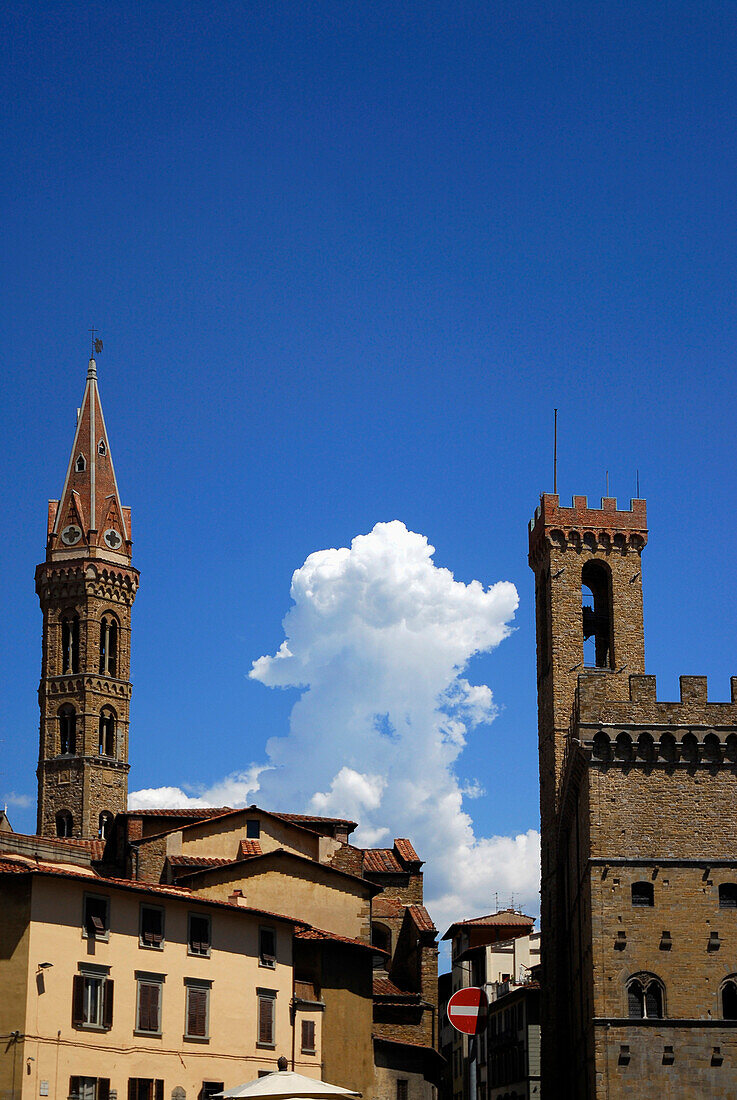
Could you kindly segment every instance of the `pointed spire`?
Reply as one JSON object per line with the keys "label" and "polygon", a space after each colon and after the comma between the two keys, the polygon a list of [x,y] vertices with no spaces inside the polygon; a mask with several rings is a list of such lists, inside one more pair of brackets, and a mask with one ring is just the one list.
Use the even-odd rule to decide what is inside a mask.
{"label": "pointed spire", "polygon": [[78,413],[75,435],[61,499],[50,502],[47,553],[47,559],[97,557],[124,564],[130,562],[131,545],[130,510],[121,505],[99,393],[95,358],[89,360],[84,396]]}

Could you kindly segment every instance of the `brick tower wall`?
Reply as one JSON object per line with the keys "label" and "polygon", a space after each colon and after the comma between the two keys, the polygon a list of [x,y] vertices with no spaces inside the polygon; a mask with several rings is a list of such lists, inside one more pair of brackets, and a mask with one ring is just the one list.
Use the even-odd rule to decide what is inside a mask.
{"label": "brick tower wall", "polygon": [[[559,819],[568,857],[565,905],[569,950],[571,1033],[577,1055],[577,1085],[581,1095],[611,1098],[705,1095],[719,1097],[735,1095],[737,1075],[737,1023],[723,1020],[721,990],[724,980],[737,971],[737,907],[720,907],[719,885],[737,882],[737,677],[732,680],[730,703],[708,703],[705,677],[681,677],[681,701],[658,702],[654,676],[632,676],[627,699],[613,699],[613,684],[598,672],[581,676],[567,756]],[[664,1019],[647,1022],[628,1019],[627,980],[638,973],[655,974],[664,987]],[[653,886],[653,905],[632,904],[632,884],[644,882]]]}
{"label": "brick tower wall", "polygon": [[[130,618],[138,581],[136,570],[87,559],[81,561],[45,562],[36,571],[36,585],[43,613],[42,675],[39,687],[40,727],[38,819],[37,828],[40,835],[55,836],[57,814],[65,809],[72,814],[74,837],[97,838],[100,815],[104,810],[114,815],[127,809],[127,792],[130,685]],[[118,623],[116,676],[100,675],[100,624],[104,613],[113,613]],[[71,613],[79,618],[79,672],[62,672],[62,617]],[[61,755],[59,709],[69,703],[76,711],[76,753]],[[111,708],[115,716],[115,751],[108,756],[99,753],[99,724],[102,707]]]}

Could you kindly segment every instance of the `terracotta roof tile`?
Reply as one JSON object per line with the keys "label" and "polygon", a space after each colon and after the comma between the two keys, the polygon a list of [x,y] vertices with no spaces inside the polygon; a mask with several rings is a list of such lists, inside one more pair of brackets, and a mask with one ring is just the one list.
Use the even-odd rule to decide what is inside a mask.
{"label": "terracotta roof tile", "polygon": [[437,933],[437,930],[425,906],[415,904],[407,907],[407,910],[419,931]]}
{"label": "terracotta roof tile", "polygon": [[182,856],[168,856],[167,858],[169,863],[174,866],[199,867],[210,867],[228,865],[235,861],[231,859],[210,857]]}
{"label": "terracotta roof tile", "polygon": [[217,816],[226,813],[232,812],[230,807],[210,808],[194,807],[190,809],[169,809],[163,808],[149,809],[129,810],[125,812],[124,816],[165,817],[179,817],[202,818]]}
{"label": "terracotta roof tile", "polygon": [[103,886],[141,893],[162,895],[194,904],[224,908],[257,915],[264,915],[290,923],[296,928],[305,928],[304,922],[283,914],[199,895],[183,887],[172,885],[166,885],[102,876],[59,866],[54,864],[23,859],[13,860],[6,857],[0,859],[0,873],[23,873],[63,877],[89,883],[94,880],[96,888]]}
{"label": "terracotta roof tile", "polygon": [[401,859],[408,863],[422,863],[410,840],[406,838],[395,838],[394,845]]}
{"label": "terracotta roof tile", "polygon": [[243,859],[255,856],[260,856],[264,854],[259,840],[251,839],[241,839],[239,847],[238,859]]}
{"label": "terracotta roof tile", "polygon": [[522,926],[531,928],[534,924],[534,918],[512,910],[502,910],[495,913],[480,917],[454,922],[445,934],[442,939],[450,938],[456,928],[466,928],[490,926],[515,927]]}
{"label": "terracotta roof tile", "polygon": [[274,816],[297,823],[306,823],[310,822],[332,824],[339,824],[351,826],[355,829],[358,823],[349,819],[290,813],[274,812]]}
{"label": "terracotta roof tile", "polygon": [[394,1001],[403,1000],[419,1000],[419,994],[407,992],[401,989],[393,982],[388,978],[374,977],[373,982],[373,996],[382,998],[391,997]]}
{"label": "terracotta roof tile", "polygon": [[364,850],[363,869],[371,873],[403,873],[404,870],[398,861],[392,849],[380,848]]}
{"label": "terracotta roof tile", "polygon": [[295,938],[312,941],[335,942],[351,945],[365,949],[375,953],[383,954],[388,956],[388,952],[383,951],[359,939],[347,937],[321,929],[312,927],[303,927],[297,929],[294,934]]}

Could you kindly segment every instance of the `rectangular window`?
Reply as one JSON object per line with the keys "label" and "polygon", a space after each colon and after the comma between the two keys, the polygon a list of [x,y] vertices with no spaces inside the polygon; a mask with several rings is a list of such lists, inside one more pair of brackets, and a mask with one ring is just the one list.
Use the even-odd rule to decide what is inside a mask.
{"label": "rectangular window", "polygon": [[396,1100],[407,1100],[408,1094],[408,1083],[407,1079],[398,1078],[396,1082]]}
{"label": "rectangular window", "polygon": [[104,940],[109,939],[109,898],[95,895],[84,895],[83,922],[83,937]]}
{"label": "rectangular window", "polygon": [[274,930],[269,928],[259,928],[259,965],[270,968],[275,968],[276,964],[276,934]]}
{"label": "rectangular window", "polygon": [[159,949],[163,949],[164,935],[164,912],[163,908],[146,905],[142,905],[140,911],[140,936],[139,941],[141,946]]}
{"label": "rectangular window", "polygon": [[246,823],[246,835],[248,839],[260,839],[260,821],[257,819],[249,819]]}
{"label": "rectangular window", "polygon": [[163,980],[163,976],[151,975],[137,976],[137,998],[136,1031],[146,1034],[161,1035],[161,1015]]}
{"label": "rectangular window", "polygon": [[89,967],[80,967],[81,972],[74,976],[72,996],[72,1026],[105,1029],[109,1029],[112,1025],[114,982],[107,977],[108,967],[93,967],[91,963]]}
{"label": "rectangular window", "polygon": [[110,1088],[110,1079],[75,1076],[70,1077],[69,1092],[70,1100],[109,1100]]}
{"label": "rectangular window", "polygon": [[209,1100],[214,1095],[223,1091],[224,1089],[224,1082],[207,1081],[203,1081],[199,1096],[199,1100]]}
{"label": "rectangular window", "polygon": [[276,993],[272,991],[258,991],[258,1035],[257,1046],[275,1047],[275,1005]]}
{"label": "rectangular window", "polygon": [[185,979],[186,999],[185,1038],[209,1039],[209,1010],[210,988],[209,983]]}
{"label": "rectangular window", "polygon": [[315,1053],[315,1024],[314,1020],[302,1020],[301,1025],[301,1051],[304,1053]]}
{"label": "rectangular window", "polygon": [[191,913],[188,916],[188,952],[194,955],[209,956],[211,947],[211,924],[209,916]]}
{"label": "rectangular window", "polygon": [[160,1079],[129,1078],[128,1085],[128,1100],[164,1100],[164,1081]]}

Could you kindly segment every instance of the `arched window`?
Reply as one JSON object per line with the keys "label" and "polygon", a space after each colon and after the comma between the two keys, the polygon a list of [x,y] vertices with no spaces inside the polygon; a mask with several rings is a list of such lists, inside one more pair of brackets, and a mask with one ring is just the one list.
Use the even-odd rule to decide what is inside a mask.
{"label": "arched window", "polygon": [[631,889],[631,898],[633,906],[647,906],[652,907],[654,904],[654,890],[652,882],[643,881],[639,881],[632,884]]}
{"label": "arched window", "polygon": [[63,615],[61,622],[62,644],[62,655],[61,670],[63,674],[79,672],[79,620],[77,614],[69,613]]}
{"label": "arched window", "polygon": [[56,818],[56,831],[58,837],[71,837],[73,830],[73,820],[70,811],[63,810],[57,813]]}
{"label": "arched window", "polygon": [[99,814],[98,831],[98,838],[105,840],[110,838],[113,821],[113,816],[109,811],[104,811]]}
{"label": "arched window", "polygon": [[114,616],[107,614],[102,617],[100,628],[100,649],[99,670],[100,674],[113,677],[117,675],[118,624]]}
{"label": "arched window", "polygon": [[98,445],[98,454],[104,457],[107,453],[107,449],[106,444],[104,438],[100,438]]}
{"label": "arched window", "polygon": [[115,714],[111,707],[104,707],[100,714],[99,725],[99,755],[115,756]]}
{"label": "arched window", "polygon": [[[382,951],[391,952],[391,930],[385,925],[372,922],[371,929],[371,944]],[[377,953],[373,957],[373,963],[374,969],[386,968],[388,964],[389,960],[385,955]]]}
{"label": "arched window", "polygon": [[726,908],[737,909],[737,883],[727,882],[719,884],[719,908]]}
{"label": "arched window", "polygon": [[737,1020],[737,976],[733,975],[723,983],[721,990],[721,996],[722,1018],[729,1020]]}
{"label": "arched window", "polygon": [[613,652],[611,618],[611,576],[608,566],[601,561],[591,560],[585,563],[582,570],[582,622],[584,645],[584,667],[613,668]]}
{"label": "arched window", "polygon": [[616,738],[615,747],[615,751],[617,759],[626,762],[632,762],[634,754],[632,740],[630,736],[625,732],[621,732]]}
{"label": "arched window", "polygon": [[86,460],[83,454],[81,452],[77,458],[75,465],[76,472],[81,472],[85,471],[86,467]]}
{"label": "arched window", "polygon": [[651,1019],[663,1017],[664,994],[663,985],[655,975],[647,973],[639,973],[631,978],[627,983],[628,1017],[634,1019]]}
{"label": "arched window", "polygon": [[594,759],[605,762],[611,760],[612,756],[612,750],[610,738],[605,732],[600,730],[595,735],[593,741],[592,752]]}
{"label": "arched window", "polygon": [[60,708],[58,713],[59,727],[59,742],[60,746],[59,750],[61,754],[76,754],[76,712],[74,707],[70,704],[66,704]]}

